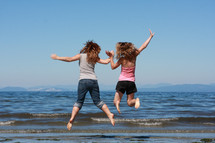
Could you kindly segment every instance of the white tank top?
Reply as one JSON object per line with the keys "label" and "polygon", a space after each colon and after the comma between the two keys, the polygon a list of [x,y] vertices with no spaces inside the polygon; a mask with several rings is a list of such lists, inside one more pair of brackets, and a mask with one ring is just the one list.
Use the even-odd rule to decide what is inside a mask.
{"label": "white tank top", "polygon": [[97,80],[97,78],[94,71],[95,65],[95,64],[88,63],[87,60],[87,54],[83,53],[85,54],[80,54],[79,67],[80,65],[80,76],[79,80],[84,79],[90,79]]}

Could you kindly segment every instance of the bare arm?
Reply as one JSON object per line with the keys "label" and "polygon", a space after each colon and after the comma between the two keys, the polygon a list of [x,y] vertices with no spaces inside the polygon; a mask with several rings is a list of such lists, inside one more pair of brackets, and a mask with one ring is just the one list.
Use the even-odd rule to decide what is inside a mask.
{"label": "bare arm", "polygon": [[115,63],[114,64],[113,57],[110,58],[111,64],[112,71],[113,70],[117,68],[121,65],[121,60],[120,59]]}
{"label": "bare arm", "polygon": [[113,59],[114,57],[114,51],[108,52],[110,51],[106,51],[106,53],[110,58],[111,68],[112,70],[118,68],[121,64],[121,60],[119,59],[115,64]]}
{"label": "bare arm", "polygon": [[67,62],[72,62],[80,59],[80,54],[78,54],[72,57],[60,57],[55,54],[53,54],[52,53],[51,58],[55,60],[59,60]]}
{"label": "bare arm", "polygon": [[99,59],[97,62],[101,64],[106,64],[110,63],[110,58],[106,59]]}
{"label": "bare arm", "polygon": [[138,48],[137,55],[138,55],[146,48],[154,35],[154,32],[153,34],[149,28],[150,34],[149,38],[145,41],[139,49]]}

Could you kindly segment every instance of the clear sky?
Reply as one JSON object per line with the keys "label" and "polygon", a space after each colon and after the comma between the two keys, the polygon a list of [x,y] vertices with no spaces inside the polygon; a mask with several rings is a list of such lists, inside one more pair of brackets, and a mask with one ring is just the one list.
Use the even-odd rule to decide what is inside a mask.
{"label": "clear sky", "polygon": [[[0,0],[0,87],[11,86],[18,86],[27,87],[45,85],[64,85],[77,84],[79,76],[79,69],[78,62],[69,63],[51,60],[50,56],[53,52],[61,56],[73,56],[77,54],[84,45],[87,40],[93,40],[99,44],[102,49],[100,55],[101,58],[108,58],[105,54],[105,50],[115,50],[115,44],[119,41],[126,41],[133,42],[137,48],[149,37],[149,28],[156,33],[149,45],[140,55],[137,59],[136,67],[136,81],[138,85],[163,83],[180,84],[208,84],[215,83],[215,0],[104,0]],[[118,79],[120,72],[120,68],[111,71],[110,65],[103,65],[97,64],[96,69],[97,76],[100,84],[115,85]]]}

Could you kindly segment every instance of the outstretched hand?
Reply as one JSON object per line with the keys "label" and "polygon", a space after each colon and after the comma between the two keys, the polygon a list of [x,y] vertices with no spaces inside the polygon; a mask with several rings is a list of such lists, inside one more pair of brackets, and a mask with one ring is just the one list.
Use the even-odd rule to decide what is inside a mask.
{"label": "outstretched hand", "polygon": [[107,56],[111,57],[112,56],[110,52],[111,51],[105,51],[107,55]]}
{"label": "outstretched hand", "polygon": [[113,50],[111,51],[106,51],[106,53],[109,57],[113,57],[114,55],[114,51]]}
{"label": "outstretched hand", "polygon": [[56,60],[57,59],[57,55],[56,54],[52,54],[51,57],[52,59]]}
{"label": "outstretched hand", "polygon": [[153,34],[152,32],[149,28],[150,34],[150,36],[153,37],[154,36],[154,32]]}

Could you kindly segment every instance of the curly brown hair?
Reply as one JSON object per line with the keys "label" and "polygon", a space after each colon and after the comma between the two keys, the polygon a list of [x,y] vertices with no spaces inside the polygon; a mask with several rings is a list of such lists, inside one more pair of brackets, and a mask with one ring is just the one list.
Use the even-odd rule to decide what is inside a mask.
{"label": "curly brown hair", "polygon": [[84,45],[86,46],[79,52],[82,53],[87,53],[87,61],[88,63],[97,64],[95,63],[99,60],[97,59],[100,59],[98,54],[99,54],[101,50],[100,46],[96,43],[92,41],[87,41]]}
{"label": "curly brown hair", "polygon": [[124,58],[127,60],[131,61],[135,59],[133,58],[136,58],[137,54],[137,50],[134,45],[135,44],[133,44],[130,42],[118,42],[116,45],[116,59],[119,59],[123,57]]}

